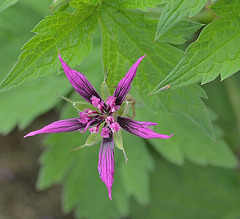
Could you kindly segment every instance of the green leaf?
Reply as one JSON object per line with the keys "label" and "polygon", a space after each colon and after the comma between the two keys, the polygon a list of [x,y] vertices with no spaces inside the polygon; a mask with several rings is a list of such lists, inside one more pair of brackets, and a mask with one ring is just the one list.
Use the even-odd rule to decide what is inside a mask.
{"label": "green leaf", "polygon": [[110,87],[116,86],[119,81],[127,72],[140,56],[146,54],[146,56],[138,67],[137,74],[133,82],[133,87],[130,91],[130,93],[135,92],[139,100],[143,100],[145,104],[154,111],[157,112],[160,105],[167,110],[175,112],[176,111],[183,112],[186,116],[192,120],[211,137],[214,137],[214,135],[208,113],[200,97],[205,97],[204,92],[197,86],[176,91],[170,92],[165,92],[159,95],[153,95],[147,96],[152,90],[155,87],[157,80],[165,77],[167,72],[171,71],[183,56],[182,52],[174,47],[166,43],[155,43],[152,41],[154,33],[153,31],[157,24],[155,19],[144,18],[141,14],[128,11],[121,10],[112,5],[103,4],[100,16],[100,20],[102,32],[103,44],[103,57],[104,67],[107,67],[108,71],[108,75],[107,82]]}
{"label": "green leaf", "polygon": [[124,131],[123,139],[124,145],[128,159],[127,165],[125,165],[124,159],[120,156],[122,162],[121,169],[122,178],[127,194],[132,195],[139,203],[143,205],[147,204],[150,200],[149,191],[149,171],[152,171],[154,167],[154,162],[147,149],[143,139],[139,137],[134,136]]}
{"label": "green leaf", "polygon": [[[53,1],[54,0],[41,0],[43,1],[35,0],[21,0],[20,3],[24,2],[26,5],[26,7],[30,7],[36,11],[37,12],[42,14],[42,15],[41,19],[40,17],[38,21],[38,22],[43,19],[42,18],[44,16],[51,14],[51,10],[50,12],[49,7]],[[37,21],[35,24],[36,25]]]}
{"label": "green leaf", "polygon": [[[100,48],[100,43],[101,43],[98,38],[98,35],[94,35],[94,47],[90,54],[87,58],[79,67],[84,74],[87,75],[89,81],[93,82],[92,85],[100,84],[101,78],[100,79],[101,74],[96,74],[96,72],[101,72]],[[68,167],[64,166],[62,170],[52,172],[52,177],[46,178],[44,176],[49,174],[51,174],[47,172],[49,168],[48,167],[45,171],[44,167],[40,172],[39,176],[38,185],[37,183],[38,188],[43,189],[49,186],[54,183],[59,181],[66,170],[64,169]],[[65,103],[66,108],[63,108],[63,114],[67,117],[68,115],[68,118],[75,117],[78,113],[78,111],[69,103]],[[64,140],[62,143],[66,142],[65,144],[70,146],[72,148],[66,148],[67,152],[70,152],[70,150],[75,148],[78,146],[83,145],[86,139],[87,139],[87,135],[84,134],[83,133],[82,137],[76,144],[70,145]],[[78,101],[83,99],[75,92],[76,95],[71,96],[70,99]],[[55,156],[53,155],[57,153],[58,148],[54,148],[51,151],[49,156]],[[41,160],[47,159],[43,153]],[[59,168],[55,165],[54,164],[52,168]],[[70,159],[72,155],[69,155]],[[59,160],[61,160],[61,157],[59,157]],[[47,143],[48,145],[48,139],[47,141],[46,145]],[[49,145],[50,143],[51,145],[51,139],[50,141]],[[75,153],[71,153],[69,154],[74,154]],[[85,139],[83,136],[85,135]],[[65,165],[69,165],[68,163]],[[50,171],[51,173],[51,169],[50,167]],[[62,135],[65,136],[65,134]]]}
{"label": "green leaf", "polygon": [[215,135],[213,129],[210,117],[207,109],[202,101],[199,97],[206,98],[207,98],[207,96],[204,91],[200,86],[196,85],[191,85],[193,86],[189,86],[186,88],[178,89],[176,93],[175,89],[174,91],[170,91],[160,94],[159,94],[162,106],[163,105],[167,111],[169,111],[175,114],[176,113],[180,112],[193,122],[205,132],[208,136],[214,140],[215,139]]}
{"label": "green leaf", "polygon": [[[137,114],[136,120],[143,121],[147,121],[156,122],[159,126],[154,127],[154,131],[160,133],[169,135],[173,133],[175,135],[168,140],[162,139],[151,139],[150,141],[158,152],[159,152],[169,161],[179,165],[183,164],[185,159],[186,159],[196,164],[204,166],[209,165],[228,168],[236,168],[238,164],[237,158],[226,143],[223,138],[221,129],[214,123],[214,131],[216,136],[216,140],[213,140],[208,137],[191,122],[185,118],[182,114],[175,113],[174,115],[159,111],[158,114],[154,114],[145,107],[137,109],[136,116]],[[211,113],[211,118],[214,119],[215,115]]]}
{"label": "green leaf", "polygon": [[[0,128],[0,133],[7,134],[13,130],[17,126],[21,129],[26,128],[35,118],[53,108],[61,101],[55,94],[57,92],[65,94],[70,90],[69,84],[65,78],[53,76],[49,78],[43,78],[38,81],[33,81],[32,83],[14,90],[0,93],[1,102],[0,105],[0,117],[1,121]],[[21,0],[18,4],[14,5],[1,13],[0,16],[1,29],[0,34],[0,41],[1,47],[0,54],[1,58],[0,60],[1,72],[0,77],[2,80],[14,63],[18,55],[18,49],[27,39],[31,37],[30,27],[35,25],[41,18],[45,14],[49,11],[47,7],[49,4],[48,0],[39,1],[31,0],[31,4],[29,4],[28,0]]]}
{"label": "green leaf", "polygon": [[239,0],[232,1],[228,1],[224,0],[223,1],[217,2],[217,3],[210,6],[210,10],[211,8],[217,15],[221,17],[230,16],[235,16],[239,15],[240,5]]}
{"label": "green leaf", "polygon": [[1,104],[0,111],[0,121],[1,119],[0,128],[0,132],[4,134],[9,133],[16,125],[21,129],[25,128],[38,116],[52,108],[61,100],[56,94],[56,92],[60,92],[64,94],[68,93],[71,89],[71,87],[67,81],[65,77],[57,76],[39,79],[23,87],[6,92],[0,93]]}
{"label": "green leaf", "polygon": [[183,19],[188,16],[189,17],[191,17],[198,13],[204,6],[206,4],[207,0],[170,0],[166,5],[159,19],[157,30],[155,36],[155,40],[156,40],[168,30],[178,23]]}
{"label": "green leaf", "polygon": [[51,11],[53,11],[57,9],[61,10],[62,9],[66,7],[68,6],[66,5],[69,5],[70,0],[54,0],[50,8],[51,8]]}
{"label": "green leaf", "polygon": [[[79,217],[95,218],[118,217],[128,215],[129,209],[129,198],[132,196],[141,203],[145,203],[149,202],[149,187],[148,185],[149,173],[153,168],[153,163],[145,144],[141,139],[134,137],[133,139],[127,136],[124,144],[129,160],[126,166],[122,151],[115,147],[115,168],[116,172],[114,177],[113,194],[113,203],[109,200],[105,184],[101,181],[97,169],[99,144],[94,145],[75,152],[70,152],[70,150],[84,144],[90,132],[85,133],[74,132],[76,133],[54,134],[49,137],[46,142],[48,147],[42,155],[40,159],[42,166],[39,174],[37,186],[40,189],[44,189],[55,183],[62,183],[64,187],[63,198],[63,208],[65,212],[69,212],[76,208],[75,214]],[[93,51],[84,63],[88,63],[86,69],[79,66],[79,68],[87,77],[90,82],[100,87],[100,83],[103,79],[103,74],[101,74],[101,58],[99,50],[99,42],[94,47]],[[76,117],[77,111],[68,102],[65,107],[61,118],[69,118]],[[75,95],[69,99],[78,101],[83,99],[79,95]],[[128,189],[134,185],[128,182],[130,179],[134,184],[138,184],[134,190]],[[141,182],[139,182],[140,175],[132,174],[134,171],[142,174]],[[97,202],[101,203],[97,205],[93,204]],[[96,206],[94,212],[92,206]],[[134,147],[136,142],[138,147]],[[139,164],[139,158],[141,161]]]}
{"label": "green leaf", "polygon": [[[55,93],[59,93],[65,95],[69,93],[72,88],[65,75],[60,75],[58,76],[54,76],[41,78],[30,83],[22,87],[12,90],[5,92],[0,93],[1,102],[0,105],[0,117],[1,121],[0,126],[0,133],[6,134],[10,132],[13,128],[17,126],[21,129],[25,128],[38,116],[56,106],[61,100]],[[100,81],[96,80],[96,76],[92,77],[93,73],[97,72],[101,72],[100,51],[100,39],[96,39],[97,35],[94,40],[94,48],[90,54],[85,60],[78,68],[83,72],[87,74],[88,73],[88,77],[92,80],[94,85],[100,83]],[[72,99],[77,101],[81,98],[78,95],[78,98]]]}
{"label": "green leaf", "polygon": [[0,12],[4,11],[4,10],[13,5],[17,3],[19,1],[17,0],[1,0],[0,5]]}
{"label": "green leaf", "polygon": [[[178,167],[162,161],[160,159],[156,159],[156,170],[151,178],[151,204],[144,207],[140,206],[132,208],[131,218],[136,219],[141,219],[145,218],[152,219],[158,218],[171,219],[173,218],[178,219],[194,218],[199,219],[209,219],[218,218],[231,219],[238,218],[240,214],[239,206],[240,204],[239,174],[237,171],[221,169],[222,168],[202,168],[188,163],[183,167]],[[133,203],[132,206],[136,206]]]}
{"label": "green leaf", "polygon": [[4,89],[16,87],[41,76],[51,74],[60,68],[60,64],[58,58],[58,54],[60,51],[64,60],[71,65],[79,64],[89,53],[92,48],[92,33],[95,32],[97,24],[97,12],[95,7],[84,5],[84,7],[75,11],[74,13],[64,12],[55,12],[53,16],[48,16],[35,27],[33,31],[37,34],[24,45],[22,49],[24,50],[20,56],[18,61],[14,67],[2,83],[0,88]]}
{"label": "green leaf", "polygon": [[[200,81],[204,84],[214,80],[220,73],[222,80],[232,75],[240,69],[240,48],[239,44],[240,38],[240,29],[239,24],[240,20],[238,7],[235,6],[240,4],[240,0],[231,2],[224,0],[218,2],[212,6],[213,11],[216,6],[216,11],[222,17],[208,25],[204,28],[199,37],[198,40],[191,44],[186,51],[186,54],[178,64],[170,73],[154,90],[156,92],[160,90],[159,88],[166,85],[171,85],[172,90],[173,89],[189,85]],[[226,12],[231,11],[231,14]]]}
{"label": "green leaf", "polygon": [[[65,212],[69,212],[76,208],[75,214],[79,217],[94,218],[105,218],[126,216],[129,210],[128,203],[131,195],[140,203],[149,203],[149,173],[153,168],[153,162],[143,141],[139,138],[129,135],[124,139],[126,151],[129,158],[128,163],[126,166],[121,150],[115,149],[115,172],[113,188],[113,202],[110,201],[107,194],[107,189],[105,185],[100,179],[97,169],[99,144],[94,145],[75,152],[70,152],[71,149],[83,144],[90,132],[84,133],[76,132],[72,133],[54,134],[49,137],[46,142],[47,147],[40,160],[42,165],[38,180],[38,189],[44,189],[55,183],[62,183],[64,187],[63,196],[63,208]],[[62,118],[70,118],[77,115],[73,108],[69,103]],[[94,205],[97,201],[98,205]],[[93,211],[93,206],[95,206]]]}
{"label": "green leaf", "polygon": [[[128,135],[124,136],[123,143],[129,159],[126,166],[122,151],[115,147],[115,171],[113,190],[113,203],[109,200],[105,184],[101,181],[97,169],[99,144],[94,145],[75,152],[70,152],[70,150],[84,144],[90,132],[84,133],[75,132],[75,133],[54,134],[49,137],[45,143],[49,146],[42,155],[40,160],[42,164],[38,180],[38,188],[42,189],[46,188],[55,183],[62,183],[64,187],[63,198],[63,208],[66,213],[76,209],[75,213],[78,217],[95,218],[118,217],[128,215],[129,209],[129,199],[132,195],[139,203],[145,203],[149,202],[149,187],[148,185],[149,173],[153,168],[153,163],[145,144],[140,138],[132,137]],[[101,61],[99,51],[94,49],[89,58],[89,70],[87,75],[87,79],[100,87],[100,81],[104,79],[100,70],[90,69],[94,65],[101,68]],[[67,102],[61,118],[71,118],[77,116],[77,111]],[[78,101],[82,98],[76,99],[80,95],[75,95],[69,99]],[[98,62],[93,65],[90,61],[97,57]],[[98,201],[99,205],[93,205]],[[95,206],[94,211],[92,210],[92,206]],[[135,147],[136,142],[138,147]],[[141,176],[141,181],[138,180]],[[130,188],[135,187],[133,190]]]}
{"label": "green leaf", "polygon": [[[0,58],[1,56],[0,63],[1,68],[0,81],[4,78],[12,67],[16,60],[19,54],[19,49],[23,43],[33,35],[30,32],[30,27],[34,26],[42,17],[44,14],[48,13],[47,4],[48,0],[44,0],[36,2],[36,0],[32,0],[30,5],[27,0],[22,0],[17,4],[16,4],[4,11],[0,13],[0,42],[1,46],[0,53]],[[35,5],[38,5],[38,8],[35,8]]]}
{"label": "green leaf", "polygon": [[193,33],[194,33],[202,27],[203,25],[199,23],[195,22],[187,21],[188,20],[183,20],[171,28],[158,38],[158,41],[161,42],[166,42],[179,45],[184,43],[187,41],[183,38],[185,37]]}
{"label": "green leaf", "polygon": [[240,89],[239,85],[240,81],[240,74],[236,74],[222,82],[216,80],[213,82],[204,86],[205,91],[208,95],[208,100],[205,101],[207,105],[217,113],[218,117],[218,123],[223,130],[226,141],[230,144],[234,151],[238,151],[239,144],[240,130],[240,110],[239,112],[240,104]]}
{"label": "green leaf", "polygon": [[114,0],[118,3],[119,7],[119,8],[130,9],[141,9],[145,11],[148,10],[145,8],[149,7],[147,8],[152,8],[156,7],[156,5],[164,4],[168,1],[164,0],[140,0],[142,1],[136,0]]}
{"label": "green leaf", "polygon": [[70,3],[71,6],[77,8],[81,8],[83,3],[85,4],[89,4],[92,5],[97,6],[99,2],[102,2],[98,0],[71,0]]}

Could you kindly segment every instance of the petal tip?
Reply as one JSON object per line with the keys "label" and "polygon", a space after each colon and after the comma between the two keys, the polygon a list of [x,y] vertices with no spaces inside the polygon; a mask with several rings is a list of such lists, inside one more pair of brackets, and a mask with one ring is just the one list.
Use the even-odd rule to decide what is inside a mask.
{"label": "petal tip", "polygon": [[170,138],[175,134],[170,134],[172,135],[165,135],[164,139],[169,139]]}
{"label": "petal tip", "polygon": [[60,54],[60,51],[59,53],[59,59],[62,60],[62,58]]}
{"label": "petal tip", "polygon": [[174,134],[169,135],[165,135],[159,134],[162,136],[158,138],[167,139],[168,139],[172,137]]}
{"label": "petal tip", "polygon": [[111,190],[111,188],[109,188],[108,191],[109,192],[108,195],[110,200],[112,201]]}
{"label": "petal tip", "polygon": [[29,137],[32,136],[36,135],[32,132],[29,133],[22,137],[25,138]]}
{"label": "petal tip", "polygon": [[138,61],[142,62],[140,61],[144,60],[142,59],[146,57],[146,53],[145,55],[139,58]]}

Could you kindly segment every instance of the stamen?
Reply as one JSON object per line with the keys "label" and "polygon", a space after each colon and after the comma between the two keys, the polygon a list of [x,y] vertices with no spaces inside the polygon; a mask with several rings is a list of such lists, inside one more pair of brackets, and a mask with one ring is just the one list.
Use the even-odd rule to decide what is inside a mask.
{"label": "stamen", "polygon": [[109,126],[111,129],[113,133],[118,132],[121,128],[121,126],[116,122],[114,122],[109,125]]}
{"label": "stamen", "polygon": [[80,122],[83,124],[87,124],[91,119],[92,118],[85,113],[84,112],[80,112],[79,115],[80,116],[79,121]]}
{"label": "stamen", "polygon": [[114,122],[114,118],[112,116],[108,116],[105,120],[105,121],[108,125]]}
{"label": "stamen", "polygon": [[104,103],[104,101],[102,101],[98,98],[94,96],[91,97],[92,105],[97,108],[98,108],[101,113],[103,113],[105,108]]}
{"label": "stamen", "polygon": [[105,127],[102,128],[101,136],[104,138],[109,138],[110,131],[109,128]]}
{"label": "stamen", "polygon": [[90,100],[92,101],[92,105],[97,108],[98,108],[99,102],[100,104],[100,99],[94,96],[92,96]]}
{"label": "stamen", "polygon": [[105,108],[104,103],[104,101],[101,101],[98,105],[97,107],[101,113],[103,113]]}
{"label": "stamen", "polygon": [[106,105],[110,106],[112,109],[115,105],[115,102],[117,98],[113,96],[109,96],[106,101]]}
{"label": "stamen", "polygon": [[114,106],[110,111],[110,113],[114,113],[115,112],[121,108],[121,106],[117,105],[118,106]]}
{"label": "stamen", "polygon": [[98,123],[97,125],[90,128],[89,131],[92,133],[98,133],[99,131],[99,127],[101,123]]}

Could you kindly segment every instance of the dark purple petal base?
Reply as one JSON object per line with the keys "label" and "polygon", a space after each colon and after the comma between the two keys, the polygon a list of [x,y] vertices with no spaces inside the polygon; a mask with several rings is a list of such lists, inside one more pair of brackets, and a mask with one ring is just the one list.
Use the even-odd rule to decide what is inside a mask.
{"label": "dark purple petal base", "polygon": [[121,80],[118,84],[114,92],[114,96],[117,98],[115,103],[117,104],[115,105],[121,105],[125,97],[129,91],[131,87],[131,84],[136,74],[137,68],[141,62],[142,60],[146,55],[143,56],[137,60],[137,61],[130,69],[125,76]]}
{"label": "dark purple petal base", "polygon": [[63,69],[67,77],[71,84],[74,88],[79,94],[81,96],[87,101],[90,103],[92,103],[92,101],[90,100],[93,95],[101,100],[102,100],[100,96],[96,91],[92,85],[83,74],[72,69],[64,62],[59,53],[59,58],[61,62]]}
{"label": "dark purple petal base", "polygon": [[117,117],[117,121],[120,126],[126,131],[130,133],[147,139],[154,138],[161,138],[165,139],[169,138],[174,135],[173,134],[169,136],[167,135],[160,134],[155,132],[149,128],[147,127],[150,126],[157,125],[156,123],[146,122],[141,122],[133,120],[128,118],[122,117]]}

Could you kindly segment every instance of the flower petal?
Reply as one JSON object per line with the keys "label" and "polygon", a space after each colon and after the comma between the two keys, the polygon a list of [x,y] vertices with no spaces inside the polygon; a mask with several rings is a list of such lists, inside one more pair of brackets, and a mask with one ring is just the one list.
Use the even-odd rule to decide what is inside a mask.
{"label": "flower petal", "polygon": [[142,60],[146,55],[143,56],[137,60],[137,61],[131,68],[118,84],[114,92],[114,96],[117,97],[116,101],[116,105],[121,105],[124,99],[131,87],[131,83],[133,80],[136,74],[137,68],[140,63]]}
{"label": "flower petal", "polygon": [[71,118],[73,119],[69,119],[56,121],[46,126],[41,129],[34,131],[31,132],[24,136],[24,138],[26,137],[33,136],[38,134],[47,133],[55,133],[66,132],[70,132],[80,130],[85,128],[86,124],[83,124],[79,122],[79,118]]}
{"label": "flower petal", "polygon": [[130,133],[147,139],[154,138],[164,138],[162,139],[170,138],[173,134],[169,136],[167,135],[160,134],[155,132],[149,128],[147,128],[148,126],[157,125],[156,123],[146,122],[139,122],[128,118],[122,117],[117,117],[117,121],[122,128]]}
{"label": "flower petal", "polygon": [[89,99],[93,96],[94,96],[102,100],[101,98],[92,85],[83,74],[72,69],[64,62],[59,53],[59,58],[61,62],[63,69],[67,77],[71,84],[74,88],[79,94],[82,97],[87,101],[90,103],[92,103],[93,102]]}
{"label": "flower petal", "polygon": [[106,184],[108,191],[109,197],[112,201],[111,194],[111,190],[113,182],[114,170],[114,145],[113,136],[114,135],[110,134],[109,138],[103,138],[102,140],[101,147],[99,152],[99,156],[98,169],[100,176],[101,180]]}

